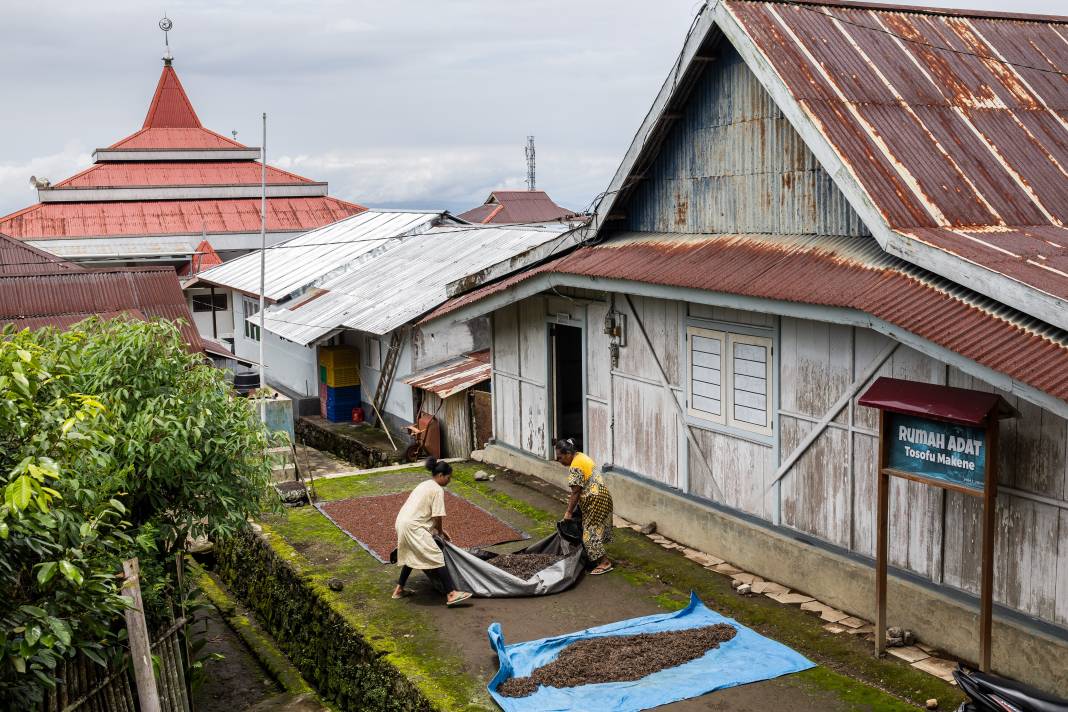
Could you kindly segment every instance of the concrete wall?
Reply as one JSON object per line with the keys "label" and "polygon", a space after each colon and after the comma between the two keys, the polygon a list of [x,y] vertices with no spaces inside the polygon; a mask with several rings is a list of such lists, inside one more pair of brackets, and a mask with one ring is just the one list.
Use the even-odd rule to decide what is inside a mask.
{"label": "concrete wall", "polygon": [[227,304],[226,310],[215,312],[215,323],[213,331],[212,311],[195,311],[193,307],[193,296],[210,296],[211,290],[204,288],[191,288],[184,291],[192,316],[194,325],[202,336],[219,340],[232,338],[234,330],[234,296],[229,289],[215,288],[215,294],[226,296]]}
{"label": "concrete wall", "polygon": [[[611,472],[606,474],[617,514],[637,523],[656,522],[659,533],[684,544],[725,557],[743,569],[805,593],[835,607],[868,620],[874,619],[874,573],[870,564],[839,554],[784,531],[755,523],[632,476]],[[888,581],[888,624],[911,629],[923,640],[963,659],[978,659],[978,611],[975,602],[951,596],[928,585],[923,585],[892,572]],[[992,665],[997,672],[1061,694],[1068,693],[1068,642],[995,611]],[[564,488],[567,474],[561,465],[493,444],[484,451],[487,463],[531,474]]]}

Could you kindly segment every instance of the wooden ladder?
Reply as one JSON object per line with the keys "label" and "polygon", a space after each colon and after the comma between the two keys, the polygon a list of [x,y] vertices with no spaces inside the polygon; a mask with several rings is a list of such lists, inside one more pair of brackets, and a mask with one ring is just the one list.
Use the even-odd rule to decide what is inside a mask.
{"label": "wooden ladder", "polygon": [[399,328],[393,331],[374,397],[372,401],[375,419],[373,424],[385,428],[386,424],[380,415],[385,405],[395,374],[406,332],[406,328]]}

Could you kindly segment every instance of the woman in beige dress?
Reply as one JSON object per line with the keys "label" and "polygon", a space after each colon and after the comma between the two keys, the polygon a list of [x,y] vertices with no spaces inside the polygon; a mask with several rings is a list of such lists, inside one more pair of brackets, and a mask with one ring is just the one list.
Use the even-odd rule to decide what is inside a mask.
{"label": "woman in beige dress", "polygon": [[432,456],[425,463],[432,477],[415,487],[398,513],[395,524],[397,536],[397,564],[402,567],[398,582],[392,595],[395,600],[411,594],[405,585],[413,569],[421,570],[447,592],[446,605],[452,606],[470,598],[473,594],[456,590],[446,568],[443,554],[433,538],[434,531],[444,540],[449,541],[450,537],[444,529],[445,505],[444,489],[451,480],[452,468],[448,463],[436,461]]}

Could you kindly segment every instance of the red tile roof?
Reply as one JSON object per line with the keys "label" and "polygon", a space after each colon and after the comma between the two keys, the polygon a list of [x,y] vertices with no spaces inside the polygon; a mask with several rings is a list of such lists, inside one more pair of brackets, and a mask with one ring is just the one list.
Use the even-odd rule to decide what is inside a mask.
{"label": "red tile roof", "polygon": [[159,317],[180,323],[179,328],[192,350],[202,351],[202,345],[177,278],[172,268],[118,268],[103,270],[86,270],[47,274],[31,270],[21,273],[0,275],[0,323],[13,323],[34,328],[50,324],[64,329],[90,315],[113,316],[121,312],[149,318]]}
{"label": "red tile roof", "polygon": [[[157,234],[241,233],[258,232],[260,228],[260,200],[255,198],[241,199],[169,200],[155,201],[79,203],[40,203],[0,219],[0,230],[18,239],[39,240],[86,237],[131,236]],[[270,198],[267,202],[269,231],[307,231],[364,211],[364,207],[330,197],[304,197],[300,198]]]}
{"label": "red tile roof", "polygon": [[707,235],[703,236],[633,233],[593,247],[585,247],[526,272],[522,272],[449,301],[427,316],[424,321],[438,318],[545,273],[616,279],[852,309],[864,312],[1058,398],[1068,401],[1068,334],[883,253],[873,239],[807,236]]}
{"label": "red tile roof", "polygon": [[197,246],[190,262],[179,269],[177,273],[182,277],[195,275],[207,269],[222,264],[222,260],[211,244],[206,240],[202,240]]}
{"label": "red tile roof", "polygon": [[83,267],[73,262],[63,259],[14,239],[0,232],[0,275],[23,273],[31,270],[39,274],[58,273],[76,271],[85,271]]}
{"label": "red tile roof", "polygon": [[574,212],[558,206],[544,191],[497,190],[491,193],[484,204],[459,215],[461,219],[480,224],[518,224],[556,221],[575,216]]}
{"label": "red tile roof", "polygon": [[[254,161],[204,161],[200,162],[112,162],[98,163],[79,173],[54,185],[55,188],[77,188],[212,185],[261,185],[261,163]],[[313,183],[310,179],[267,165],[267,184]]]}

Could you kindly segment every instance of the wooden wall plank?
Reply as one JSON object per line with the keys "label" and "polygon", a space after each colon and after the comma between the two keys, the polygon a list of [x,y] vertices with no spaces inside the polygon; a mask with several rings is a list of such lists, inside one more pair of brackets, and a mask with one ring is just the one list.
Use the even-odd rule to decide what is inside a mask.
{"label": "wooden wall plank", "polygon": [[547,421],[547,413],[546,392],[544,386],[536,386],[524,381],[520,385],[520,398],[521,402],[520,419],[520,428],[521,448],[540,457],[549,457],[546,435]]}
{"label": "wooden wall plank", "polygon": [[730,435],[700,428],[694,428],[695,439],[711,465],[723,490],[723,498],[716,501],[708,471],[695,451],[689,454],[690,491],[699,496],[769,520],[771,515],[765,495],[766,483],[773,469],[771,447],[737,438]]}
{"label": "wooden wall plank", "polygon": [[854,485],[852,550],[871,557],[875,554],[878,452],[878,438],[854,432],[853,469]]}
{"label": "wooden wall plank", "polygon": [[519,381],[498,372],[494,379],[493,387],[495,395],[494,400],[494,438],[514,448],[522,448],[520,417],[521,410]]}
{"label": "wooden wall plank", "polygon": [[1068,559],[1065,555],[1068,550],[1068,510],[1059,509],[1059,529],[1057,538],[1060,554],[1058,562],[1056,580],[1056,599],[1054,621],[1060,624],[1068,626]]}
{"label": "wooden wall plank", "polygon": [[603,325],[608,309],[608,305],[603,303],[588,304],[587,311],[587,321],[586,338],[587,352],[586,357],[587,379],[587,394],[596,398],[607,400],[609,395],[609,380],[611,376],[611,361],[609,349],[610,341],[608,336],[604,334]]}
{"label": "wooden wall plank", "polygon": [[517,305],[510,305],[495,312],[493,316],[493,355],[494,369],[499,372],[515,375],[519,375],[519,330],[518,309]]}
{"label": "wooden wall plank", "polygon": [[534,297],[519,303],[520,338],[519,343],[519,362],[520,374],[525,378],[544,384],[546,383],[548,365],[547,361],[548,329],[546,321],[545,302],[542,297]]}
{"label": "wooden wall plank", "polygon": [[677,418],[674,407],[668,399],[663,387],[622,377],[615,377],[613,391],[613,408],[615,419],[615,465],[673,487],[677,486],[678,464],[677,439]]}
{"label": "wooden wall plank", "polygon": [[595,401],[587,401],[587,419],[588,431],[586,435],[585,452],[599,465],[608,462],[610,457],[610,413],[609,406]]}

